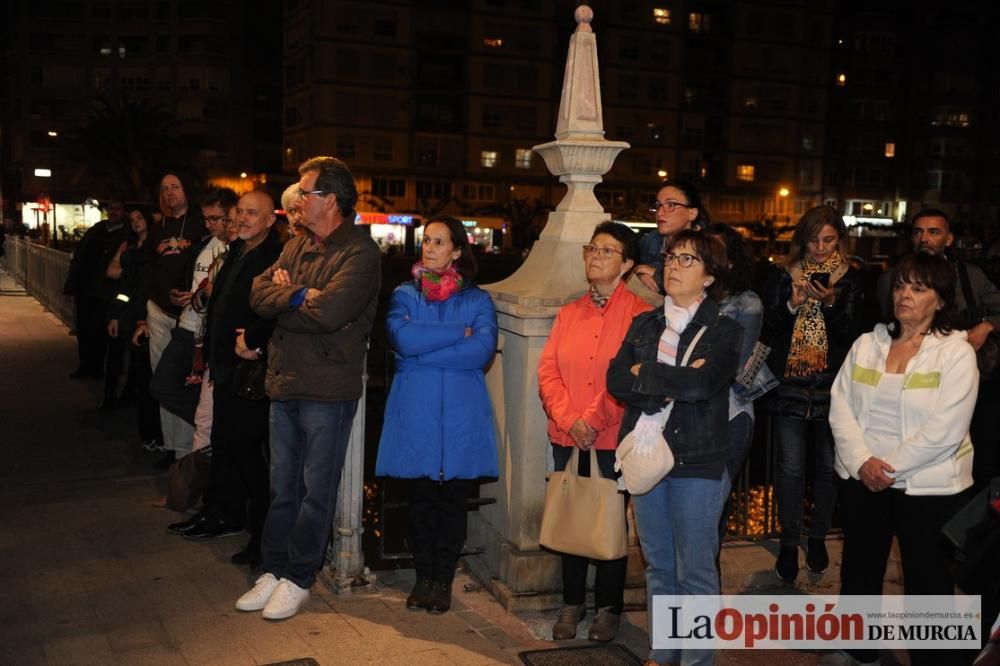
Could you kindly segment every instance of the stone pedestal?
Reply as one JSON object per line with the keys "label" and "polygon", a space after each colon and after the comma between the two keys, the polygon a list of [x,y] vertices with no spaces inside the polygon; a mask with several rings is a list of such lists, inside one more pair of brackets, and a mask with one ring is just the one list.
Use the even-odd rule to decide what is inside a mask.
{"label": "stone pedestal", "polygon": [[590,241],[595,225],[609,219],[592,192],[619,154],[629,144],[604,140],[595,39],[589,25],[593,12],[583,5],[574,13],[579,26],[570,41],[555,141],[534,147],[550,170],[569,188],[522,267],[507,280],[482,287],[493,295],[501,333],[500,350],[486,377],[495,412],[500,462],[500,481],[483,486],[482,496],[497,498],[495,504],[487,505],[471,516],[469,544],[483,549],[483,554],[467,559],[481,580],[491,581],[492,592],[510,609],[551,608],[561,604],[560,558],[540,548],[538,541],[550,453],[546,430],[547,420],[538,394],[537,363],[559,308],[583,294],[587,288],[583,269],[582,246]]}

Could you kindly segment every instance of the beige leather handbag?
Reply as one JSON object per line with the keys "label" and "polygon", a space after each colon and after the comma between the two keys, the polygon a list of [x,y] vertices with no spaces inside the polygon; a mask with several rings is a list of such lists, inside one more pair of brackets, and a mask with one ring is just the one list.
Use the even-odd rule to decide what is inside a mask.
{"label": "beige leather handbag", "polygon": [[565,471],[551,473],[548,483],[539,541],[541,545],[552,550],[598,560],[614,560],[626,556],[626,515],[623,495],[618,492],[617,481],[601,477],[595,449],[590,450],[590,477],[581,477],[578,473],[579,448],[574,447]]}

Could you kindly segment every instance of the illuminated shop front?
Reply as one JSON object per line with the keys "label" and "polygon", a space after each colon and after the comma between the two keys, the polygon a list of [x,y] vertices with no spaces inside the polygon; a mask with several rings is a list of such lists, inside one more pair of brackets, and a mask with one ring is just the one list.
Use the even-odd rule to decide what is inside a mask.
{"label": "illuminated shop front", "polygon": [[407,214],[391,214],[371,212],[357,212],[356,224],[369,225],[372,238],[379,244],[382,253],[401,253],[408,252],[412,253],[414,245],[414,228],[421,224],[421,217]]}
{"label": "illuminated shop front", "polygon": [[18,204],[21,215],[21,222],[30,230],[41,230],[45,224],[50,231],[54,225],[59,229],[59,238],[69,238],[80,237],[90,227],[102,219],[104,215],[96,200],[89,199],[83,203],[53,203],[46,199],[30,202],[22,202]]}

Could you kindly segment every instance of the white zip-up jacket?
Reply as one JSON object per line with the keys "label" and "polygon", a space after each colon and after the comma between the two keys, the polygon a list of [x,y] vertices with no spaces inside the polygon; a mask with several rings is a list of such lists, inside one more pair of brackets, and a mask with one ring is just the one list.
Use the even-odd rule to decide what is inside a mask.
{"label": "white zip-up jacket", "polygon": [[975,354],[964,331],[954,331],[948,335],[932,334],[925,336],[917,353],[910,359],[905,370],[899,406],[901,431],[900,444],[891,452],[872,453],[864,438],[874,392],[884,373],[891,340],[884,324],[878,324],[872,332],[863,335],[856,340],[839,371],[831,391],[830,423],[836,444],[835,468],[840,477],[858,479],[858,470],[873,454],[895,468],[893,488],[901,489],[910,495],[949,495],[957,493],[972,485],[972,445],[969,428],[978,393],[979,374]]}

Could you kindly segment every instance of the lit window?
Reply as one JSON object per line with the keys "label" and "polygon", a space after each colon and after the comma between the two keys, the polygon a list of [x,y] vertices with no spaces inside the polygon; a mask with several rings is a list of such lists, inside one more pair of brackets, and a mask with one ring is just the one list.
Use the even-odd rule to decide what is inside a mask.
{"label": "lit window", "polygon": [[529,149],[518,148],[515,152],[515,166],[518,168],[527,169],[531,169],[532,154],[533,150]]}
{"label": "lit window", "polygon": [[755,175],[755,169],[754,165],[737,165],[737,179],[743,181],[751,182],[754,181]]}
{"label": "lit window", "polygon": [[836,78],[836,85],[839,87],[845,87],[847,78],[845,73],[839,73]]}
{"label": "lit window", "polygon": [[744,101],[744,107],[749,110],[753,110],[757,108],[758,104],[758,97],[747,97]]}
{"label": "lit window", "polygon": [[497,151],[481,151],[481,165],[484,167],[491,168],[496,166],[498,155]]}
{"label": "lit window", "polygon": [[486,37],[484,40],[484,45],[489,48],[498,48],[502,47],[503,41],[501,38],[495,38]]}
{"label": "lit window", "polygon": [[669,9],[663,8],[653,8],[653,18],[656,23],[662,25],[669,25],[671,22],[671,14]]}
{"label": "lit window", "polygon": [[885,144],[884,155],[887,158],[894,158],[895,154],[895,142],[888,142]]}
{"label": "lit window", "polygon": [[708,32],[710,27],[710,21],[708,16],[704,14],[695,12],[691,12],[689,15],[689,21],[688,26],[690,31],[697,33]]}

